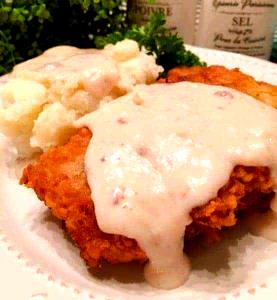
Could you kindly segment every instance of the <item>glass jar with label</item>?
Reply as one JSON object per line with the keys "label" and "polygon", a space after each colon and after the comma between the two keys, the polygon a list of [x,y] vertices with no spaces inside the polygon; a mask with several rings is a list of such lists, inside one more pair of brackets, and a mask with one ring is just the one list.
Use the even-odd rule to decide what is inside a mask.
{"label": "glass jar with label", "polygon": [[270,57],[273,38],[274,24],[276,21],[277,12],[276,10],[277,0],[201,0],[200,14],[198,22],[198,29],[196,35],[195,44],[199,46],[221,50],[230,51],[267,59]]}
{"label": "glass jar with label", "polygon": [[185,43],[190,44],[194,44],[195,28],[195,15],[197,0],[157,0],[153,1],[145,0],[128,0],[128,6],[129,14],[133,22],[137,24],[142,25],[146,23],[149,19],[152,12],[158,11],[163,12],[167,20],[167,24],[172,30],[176,32],[184,39]]}

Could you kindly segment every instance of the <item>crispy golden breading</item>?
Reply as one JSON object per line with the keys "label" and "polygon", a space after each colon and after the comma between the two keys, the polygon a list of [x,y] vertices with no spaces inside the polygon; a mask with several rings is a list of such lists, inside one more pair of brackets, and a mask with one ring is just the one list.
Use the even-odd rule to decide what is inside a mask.
{"label": "crispy golden breading", "polygon": [[[34,189],[39,198],[49,207],[54,215],[65,222],[65,226],[69,234],[80,249],[82,257],[93,267],[99,266],[103,260],[113,263],[136,261],[143,262],[147,260],[145,253],[140,249],[136,241],[122,236],[103,233],[98,227],[94,210],[90,189],[88,185],[84,169],[84,156],[91,137],[90,130],[83,128],[65,145],[54,148],[43,154],[35,165],[29,165],[24,171],[21,182],[29,187]],[[191,213],[193,223],[187,227],[185,237],[186,241],[200,235],[207,239],[215,240],[219,238],[219,231],[222,227],[235,225],[237,219],[235,213],[251,206],[268,207],[269,199],[272,194],[272,183],[268,167],[250,167],[236,166],[232,173],[229,182],[219,190],[218,196],[202,207],[194,208]]]}
{"label": "crispy golden breading", "polygon": [[196,67],[187,67],[183,66],[181,67],[177,67],[169,71],[167,78],[161,80],[158,82],[164,82],[171,83],[183,81],[187,81],[196,82],[214,85],[219,85],[229,87],[237,90],[247,94],[272,106],[277,108],[277,86],[272,85],[264,82],[258,82],[252,77],[241,72],[238,68],[230,70],[222,66]]}

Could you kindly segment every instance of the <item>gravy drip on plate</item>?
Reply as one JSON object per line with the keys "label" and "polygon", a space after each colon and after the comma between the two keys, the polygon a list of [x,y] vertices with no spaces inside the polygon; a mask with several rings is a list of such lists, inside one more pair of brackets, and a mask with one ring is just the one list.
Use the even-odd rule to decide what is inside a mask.
{"label": "gravy drip on plate", "polygon": [[183,239],[186,226],[192,222],[189,214],[192,208],[206,204],[228,180],[235,165],[256,166],[269,166],[276,183],[277,166],[276,162],[277,136],[277,112],[272,108],[246,95],[231,89],[187,82],[172,84],[156,84],[149,86],[139,86],[130,94],[110,103],[102,105],[99,110],[84,117],[78,122],[77,126],[87,126],[93,133],[85,158],[85,166],[89,185],[91,189],[98,223],[102,231],[113,234],[119,234],[135,239],[148,256],[149,261],[145,268],[145,279],[155,287],[168,289],[177,287],[184,283],[188,277],[190,267],[188,259],[183,253]]}

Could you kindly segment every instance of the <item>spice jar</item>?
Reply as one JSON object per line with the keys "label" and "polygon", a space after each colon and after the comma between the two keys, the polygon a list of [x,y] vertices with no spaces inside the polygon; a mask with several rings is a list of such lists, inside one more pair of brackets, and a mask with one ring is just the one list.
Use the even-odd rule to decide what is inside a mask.
{"label": "spice jar", "polygon": [[276,0],[202,0],[201,3],[199,20],[195,43],[199,46],[240,53],[266,59],[270,56],[273,38],[273,30],[276,19]]}
{"label": "spice jar", "polygon": [[176,32],[184,39],[185,43],[190,44],[194,44],[195,24],[195,16],[196,6],[197,0],[192,0],[188,1],[182,0],[157,0],[153,1],[145,0],[128,0],[128,6],[129,14],[133,22],[140,25],[145,24],[149,19],[152,12],[158,11],[162,12],[166,17],[166,23],[172,30]]}

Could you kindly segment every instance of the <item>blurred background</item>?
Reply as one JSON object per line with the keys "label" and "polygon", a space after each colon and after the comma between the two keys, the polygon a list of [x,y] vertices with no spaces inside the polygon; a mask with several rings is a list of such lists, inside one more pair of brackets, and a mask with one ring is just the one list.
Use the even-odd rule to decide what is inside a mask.
{"label": "blurred background", "polygon": [[[53,46],[63,44],[72,45],[83,48],[104,47],[103,38],[109,34],[126,36],[126,32],[132,24],[138,24],[128,36],[137,39],[140,33],[140,41],[143,40],[144,28],[139,26],[148,24],[147,31],[154,33],[156,29],[161,31],[164,36],[169,36],[167,32],[162,30],[163,22],[161,18],[151,19],[152,13],[157,12],[163,14],[166,19],[166,23],[172,32],[177,34],[188,44],[228,51],[238,52],[270,60],[273,62],[277,61],[277,30],[273,44],[273,28],[277,29],[276,24],[276,0],[251,1],[203,0],[113,0],[0,0],[0,75],[9,72],[15,64],[39,54],[46,49]],[[151,51],[154,47],[157,51],[161,45],[157,45],[158,39],[152,39],[148,36],[147,45]],[[176,51],[176,46],[170,48],[169,38],[164,40],[169,44],[161,46],[168,51]],[[253,5],[243,6],[244,1]],[[232,2],[239,5],[227,5]],[[139,45],[144,45],[142,41]]]}

